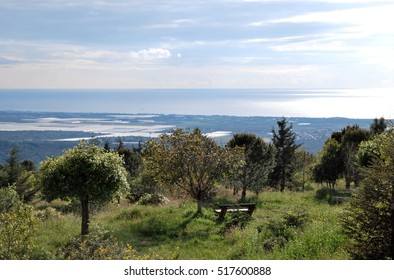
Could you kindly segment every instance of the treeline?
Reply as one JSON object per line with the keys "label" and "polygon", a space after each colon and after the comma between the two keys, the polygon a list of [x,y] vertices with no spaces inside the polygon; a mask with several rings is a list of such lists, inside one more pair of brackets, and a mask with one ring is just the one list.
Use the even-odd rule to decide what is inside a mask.
{"label": "treeline", "polygon": [[[257,194],[266,190],[282,192],[311,190],[313,181],[333,191],[343,177],[346,189],[356,189],[350,202],[346,207],[343,228],[350,240],[348,250],[355,259],[393,259],[394,245],[392,204],[394,200],[393,184],[394,180],[394,135],[384,118],[374,120],[369,130],[355,126],[348,126],[337,132],[333,133],[317,156],[306,152],[296,142],[296,135],[287,119],[282,117],[273,129],[270,144],[253,134],[243,133],[234,135],[224,148],[197,129],[191,130],[178,129],[133,148],[126,147],[120,139],[114,148],[108,143],[103,144],[94,139],[89,143],[83,142],[60,156],[44,160],[38,171],[30,160],[19,160],[16,148],[12,150],[6,163],[0,166],[0,199],[1,224],[32,225],[31,211],[25,206],[34,199],[51,201],[57,199],[76,201],[80,204],[82,221],[81,236],[89,233],[89,213],[92,203],[102,204],[125,197],[132,203],[147,204],[159,204],[165,201],[164,193],[168,192],[177,197],[189,197],[196,201],[197,215],[202,212],[203,205],[215,196],[218,187],[230,188],[240,201],[247,201],[247,191]],[[18,247],[18,238],[27,241],[32,228],[13,235],[16,248],[13,252],[5,243],[10,242],[1,237],[10,234],[8,227],[2,227],[0,237],[0,258],[27,257],[27,252]]]}

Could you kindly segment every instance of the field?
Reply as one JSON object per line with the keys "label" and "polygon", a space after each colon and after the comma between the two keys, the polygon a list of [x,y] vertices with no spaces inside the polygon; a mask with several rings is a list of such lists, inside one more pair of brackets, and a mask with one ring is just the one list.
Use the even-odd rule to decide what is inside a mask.
{"label": "field", "polygon": [[[310,259],[349,259],[345,250],[346,238],[340,231],[340,221],[343,205],[331,205],[324,201],[316,200],[316,191],[312,190],[304,192],[264,192],[257,196],[250,196],[248,200],[256,203],[257,207],[251,219],[246,215],[233,216],[228,213],[223,221],[218,222],[213,210],[216,203],[236,201],[235,197],[228,190],[222,189],[216,198],[207,203],[202,215],[196,215],[196,203],[172,198],[166,205],[158,206],[130,205],[125,199],[120,205],[113,204],[94,210],[91,219],[91,232],[104,232],[113,236],[122,246],[131,245],[137,256],[154,259],[175,259],[187,260],[196,259],[200,260],[213,259],[218,260],[275,259],[279,260]],[[59,201],[49,205],[36,205],[42,217],[34,237],[35,248],[33,256],[37,259],[59,259],[59,248],[64,248],[70,240],[80,235],[80,217],[78,212],[65,213],[64,206]]]}

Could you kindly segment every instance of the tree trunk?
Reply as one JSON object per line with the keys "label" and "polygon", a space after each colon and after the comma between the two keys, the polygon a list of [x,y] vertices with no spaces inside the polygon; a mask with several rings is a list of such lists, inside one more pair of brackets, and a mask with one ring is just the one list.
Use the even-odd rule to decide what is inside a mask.
{"label": "tree trunk", "polygon": [[85,196],[81,198],[81,202],[82,220],[81,231],[81,235],[87,235],[89,232],[89,214],[88,201],[88,197],[86,194]]}
{"label": "tree trunk", "polygon": [[245,202],[246,200],[246,187],[245,185],[242,189],[241,200],[241,202]]}
{"label": "tree trunk", "polygon": [[203,201],[201,198],[198,198],[197,201],[197,213],[201,214],[202,213],[202,209]]}

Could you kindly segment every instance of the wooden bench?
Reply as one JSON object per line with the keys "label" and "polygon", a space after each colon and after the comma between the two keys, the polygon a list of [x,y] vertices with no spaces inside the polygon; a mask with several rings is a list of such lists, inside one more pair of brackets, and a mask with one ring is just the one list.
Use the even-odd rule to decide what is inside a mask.
{"label": "wooden bench", "polygon": [[256,207],[256,204],[254,203],[238,203],[236,204],[229,204],[219,205],[217,209],[214,210],[215,212],[219,214],[218,220],[225,218],[224,217],[227,212],[247,212],[251,216]]}

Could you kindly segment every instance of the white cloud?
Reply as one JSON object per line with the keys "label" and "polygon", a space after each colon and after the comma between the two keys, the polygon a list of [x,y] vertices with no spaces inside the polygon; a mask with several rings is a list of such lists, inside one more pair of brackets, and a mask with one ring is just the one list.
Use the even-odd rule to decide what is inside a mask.
{"label": "white cloud", "polygon": [[338,25],[339,24],[347,24],[350,28],[344,30],[346,31],[361,32],[369,34],[380,34],[389,32],[394,34],[394,5],[380,5],[382,6],[338,10],[332,11],[307,13],[290,17],[276,19],[268,22],[271,23],[325,23]]}
{"label": "white cloud", "polygon": [[133,51],[129,53],[129,56],[134,59],[143,62],[150,62],[156,60],[167,59],[171,57],[171,53],[168,49],[156,48],[148,48],[150,49],[145,49],[138,51],[135,52]]}

